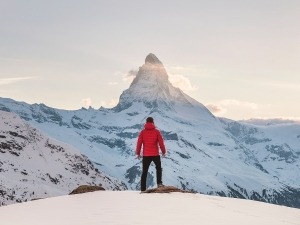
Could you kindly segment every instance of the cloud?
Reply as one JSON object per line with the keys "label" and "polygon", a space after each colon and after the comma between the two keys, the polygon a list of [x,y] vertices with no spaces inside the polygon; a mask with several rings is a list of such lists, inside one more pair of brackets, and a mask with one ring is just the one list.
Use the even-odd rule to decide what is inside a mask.
{"label": "cloud", "polygon": [[84,107],[87,108],[91,106],[92,102],[91,98],[84,98],[86,99],[82,99],[82,101],[81,101]]}
{"label": "cloud", "polygon": [[179,65],[166,65],[166,67],[168,71],[172,71],[172,73],[186,73],[197,72],[201,71],[201,68],[197,65],[183,65],[185,66]]}
{"label": "cloud", "polygon": [[110,108],[114,107],[118,104],[119,100],[120,99],[112,99],[107,102],[108,101],[101,101],[101,106],[105,107],[106,108]]}
{"label": "cloud", "polygon": [[229,116],[236,115],[234,116],[241,115],[248,115],[255,116],[259,115],[262,108],[266,108],[266,109],[270,108],[270,105],[264,105],[262,106],[252,102],[238,100],[236,99],[224,99],[217,102],[207,104],[206,106],[211,112],[217,116]]}
{"label": "cloud", "polygon": [[169,78],[170,82],[176,87],[177,87],[184,91],[193,91],[197,90],[197,87],[192,85],[189,79],[186,77],[182,75],[177,75],[173,74],[172,76],[170,73]]}
{"label": "cloud", "polygon": [[285,124],[289,124],[293,123],[300,124],[300,117],[281,117],[277,118],[269,117],[255,117],[255,118],[240,120],[242,122],[258,125],[272,125]]}
{"label": "cloud", "polygon": [[283,89],[296,90],[300,90],[300,84],[298,83],[278,83],[275,82],[271,83],[267,83],[265,84],[271,87]]}
{"label": "cloud", "polygon": [[279,119],[283,120],[294,121],[300,123],[300,117],[280,117]]}
{"label": "cloud", "polygon": [[136,76],[138,72],[137,70],[130,70],[129,72],[122,75],[122,77],[123,81],[131,83]]}
{"label": "cloud", "polygon": [[120,99],[111,99],[109,103],[109,106],[112,107],[116,106],[118,104],[119,100]]}
{"label": "cloud", "polygon": [[167,71],[171,74],[189,74],[189,76],[194,76],[206,78],[209,78],[218,79],[222,77],[219,74],[218,76],[218,71],[214,69],[209,69],[202,67],[201,67],[198,65],[188,65],[184,66],[172,65],[167,65],[166,67]]}
{"label": "cloud", "polygon": [[235,106],[239,107],[248,108],[255,110],[259,108],[258,104],[251,102],[244,101],[240,101],[235,99],[223,99],[225,100],[221,100],[220,103],[223,106]]}
{"label": "cloud", "polygon": [[221,107],[217,105],[211,104],[209,104],[205,106],[211,111],[209,112],[212,112],[213,114],[220,115],[226,113],[227,111],[226,109]]}
{"label": "cloud", "polygon": [[112,86],[118,85],[118,82],[109,82],[108,84]]}
{"label": "cloud", "polygon": [[37,77],[17,77],[13,78],[0,78],[0,85],[7,85],[23,81],[28,80],[34,79]]}
{"label": "cloud", "polygon": [[138,70],[131,70],[128,72],[128,76],[136,76],[138,72]]}

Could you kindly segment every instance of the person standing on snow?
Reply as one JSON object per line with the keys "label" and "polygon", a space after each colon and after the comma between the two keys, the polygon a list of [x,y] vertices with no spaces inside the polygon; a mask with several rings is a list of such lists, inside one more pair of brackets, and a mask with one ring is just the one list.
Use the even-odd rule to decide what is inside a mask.
{"label": "person standing on snow", "polygon": [[140,133],[137,142],[136,151],[137,159],[140,159],[141,148],[143,144],[142,172],[141,181],[141,191],[146,191],[146,180],[149,167],[152,161],[155,163],[156,169],[157,183],[158,187],[163,186],[162,179],[162,170],[160,157],[159,152],[159,146],[161,150],[164,157],[166,156],[166,150],[162,136],[159,130],[157,130],[154,124],[154,121],[152,117],[148,117],[146,120],[146,125],[145,123],[144,128]]}

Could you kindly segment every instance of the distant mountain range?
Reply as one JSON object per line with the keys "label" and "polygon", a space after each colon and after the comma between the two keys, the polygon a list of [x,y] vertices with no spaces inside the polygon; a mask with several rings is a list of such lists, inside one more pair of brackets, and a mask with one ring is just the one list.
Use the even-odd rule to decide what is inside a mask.
{"label": "distant mountain range", "polygon": [[[126,187],[135,190],[140,188],[141,162],[135,159],[135,146],[137,137],[147,117],[152,115],[158,128],[162,132],[168,152],[167,157],[162,159],[164,183],[206,194],[252,199],[295,207],[300,207],[300,123],[282,122],[252,124],[248,121],[235,121],[223,118],[217,118],[203,105],[190,97],[169,82],[168,75],[161,61],[153,54],[149,54],[146,58],[129,88],[122,93],[118,105],[111,109],[101,108],[97,110],[90,108],[71,111],[55,109],[42,104],[29,104],[8,99],[0,98],[0,110],[16,114],[33,127],[40,130],[53,140],[55,139],[66,144],[71,148],[75,148],[88,158],[82,159],[92,161],[91,168],[96,167],[100,174],[102,170],[111,179],[110,188],[114,189]],[[26,162],[14,155],[0,148],[1,161],[0,168],[6,167],[13,161],[18,160],[23,169],[28,170]],[[152,167],[149,172],[148,181],[149,186],[155,186],[155,172]],[[56,170],[58,175],[66,172],[64,168]],[[86,179],[91,179],[82,173],[77,175]],[[16,177],[22,190],[23,181]],[[93,181],[101,183],[103,179],[99,177]],[[35,161],[42,161],[42,157],[37,157]],[[64,187],[52,185],[60,190]],[[9,155],[11,162],[6,162]],[[10,132],[18,132],[13,128]],[[1,147],[4,139],[0,139]],[[0,183],[4,178],[0,177]],[[11,174],[21,172],[16,171]]]}

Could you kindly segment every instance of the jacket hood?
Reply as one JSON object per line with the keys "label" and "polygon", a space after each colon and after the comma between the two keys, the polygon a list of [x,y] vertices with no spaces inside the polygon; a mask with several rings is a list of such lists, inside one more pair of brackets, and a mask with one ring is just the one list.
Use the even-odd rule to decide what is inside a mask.
{"label": "jacket hood", "polygon": [[155,129],[155,125],[152,123],[149,122],[145,124],[144,127],[145,129],[150,130]]}

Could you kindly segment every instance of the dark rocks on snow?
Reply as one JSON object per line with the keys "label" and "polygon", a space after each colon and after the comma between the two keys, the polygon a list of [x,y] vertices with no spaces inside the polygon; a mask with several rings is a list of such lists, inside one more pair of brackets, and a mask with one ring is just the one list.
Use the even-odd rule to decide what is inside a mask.
{"label": "dark rocks on snow", "polygon": [[164,186],[162,187],[155,188],[153,189],[149,189],[143,192],[144,193],[169,193],[173,192],[188,193],[195,193],[190,191],[184,190],[182,190],[173,186]]}
{"label": "dark rocks on snow", "polygon": [[31,201],[35,201],[43,199],[44,198],[35,198],[31,199]]}
{"label": "dark rocks on snow", "polygon": [[99,191],[104,191],[105,189],[101,186],[94,186],[86,185],[82,185],[72,191],[69,195],[78,194],[90,192]]}

